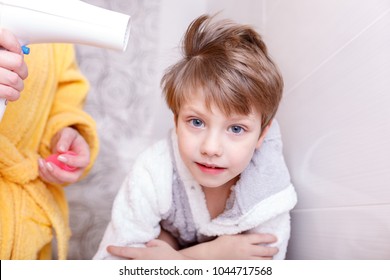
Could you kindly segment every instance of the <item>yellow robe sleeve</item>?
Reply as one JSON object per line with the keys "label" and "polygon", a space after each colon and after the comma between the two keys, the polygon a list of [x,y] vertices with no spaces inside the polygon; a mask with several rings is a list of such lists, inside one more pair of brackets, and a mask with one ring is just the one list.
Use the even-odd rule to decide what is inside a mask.
{"label": "yellow robe sleeve", "polygon": [[91,155],[90,168],[98,153],[98,140],[95,123],[91,117],[82,110],[88,89],[88,83],[78,69],[75,59],[75,53],[72,45],[58,44],[31,45],[31,54],[25,57],[29,72],[29,76],[25,81],[25,87],[19,100],[8,104],[3,118],[0,124],[0,259],[44,259],[51,258],[51,245],[54,235],[56,236],[59,259],[66,259],[70,234],[68,208],[65,194],[62,186],[50,185],[41,181],[39,177],[37,159],[48,156],[51,138],[59,130],[67,126],[74,126],[85,138],[90,147]]}
{"label": "yellow robe sleeve", "polygon": [[98,155],[98,139],[96,131],[96,126],[94,121],[83,109],[87,93],[89,89],[89,84],[78,68],[75,58],[74,48],[69,45],[57,44],[54,48],[54,55],[56,59],[58,75],[59,78],[57,91],[45,130],[42,139],[40,149],[40,154],[45,157],[50,154],[50,143],[53,136],[60,130],[65,127],[75,127],[85,139],[89,145],[91,154],[90,159],[90,164],[87,168],[87,173]]}

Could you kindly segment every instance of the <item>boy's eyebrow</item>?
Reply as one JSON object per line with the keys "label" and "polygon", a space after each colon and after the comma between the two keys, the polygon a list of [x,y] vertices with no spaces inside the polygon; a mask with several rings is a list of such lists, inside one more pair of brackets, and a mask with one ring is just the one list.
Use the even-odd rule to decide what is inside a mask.
{"label": "boy's eyebrow", "polygon": [[[207,112],[203,112],[196,108],[191,105],[186,105],[182,107],[184,108],[183,109],[187,111],[191,111],[196,114],[201,115],[205,115],[206,113]],[[207,111],[209,111],[208,109]]]}
{"label": "boy's eyebrow", "polygon": [[256,122],[256,117],[252,115],[241,115],[243,116],[237,115],[239,116],[227,117],[229,120],[229,121],[233,122],[237,122],[237,123],[249,121],[252,122]]}

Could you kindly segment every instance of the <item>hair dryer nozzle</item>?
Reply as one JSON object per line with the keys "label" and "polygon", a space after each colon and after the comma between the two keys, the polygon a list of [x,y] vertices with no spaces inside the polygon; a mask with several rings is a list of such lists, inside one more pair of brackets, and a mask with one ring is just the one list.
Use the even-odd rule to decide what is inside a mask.
{"label": "hair dryer nozzle", "polygon": [[[91,5],[78,0],[0,0],[0,28],[7,29],[14,33],[22,45],[36,43],[66,43],[81,44],[123,51],[126,49],[128,43],[130,30],[130,16]],[[7,101],[3,98],[0,98],[0,122],[5,111]]]}
{"label": "hair dryer nozzle", "polygon": [[8,29],[16,35],[22,44],[43,43],[67,43],[82,44],[123,51],[126,49],[129,37],[130,25],[130,16],[102,8],[76,0],[57,1],[55,0],[0,0],[0,27]]}

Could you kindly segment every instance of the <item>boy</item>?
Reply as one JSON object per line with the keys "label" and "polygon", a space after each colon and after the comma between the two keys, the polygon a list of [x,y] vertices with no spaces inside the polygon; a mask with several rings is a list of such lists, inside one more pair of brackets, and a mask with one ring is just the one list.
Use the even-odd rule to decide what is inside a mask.
{"label": "boy", "polygon": [[[112,217],[95,258],[124,257],[132,259],[224,259],[256,259],[266,258],[284,259],[290,232],[290,220],[289,211],[296,205],[296,195],[283,159],[280,135],[276,121],[272,122],[282,95],[283,82],[278,70],[267,54],[266,47],[258,34],[248,26],[239,25],[227,20],[215,21],[207,16],[201,16],[189,26],[183,41],[184,58],[168,69],[161,82],[167,103],[174,115],[175,128],[168,139],[159,142],[139,156],[134,165],[132,172],[125,181],[114,202]],[[172,247],[156,238],[168,240]],[[177,247],[170,237],[178,243]],[[234,245],[241,246],[239,251]]]}

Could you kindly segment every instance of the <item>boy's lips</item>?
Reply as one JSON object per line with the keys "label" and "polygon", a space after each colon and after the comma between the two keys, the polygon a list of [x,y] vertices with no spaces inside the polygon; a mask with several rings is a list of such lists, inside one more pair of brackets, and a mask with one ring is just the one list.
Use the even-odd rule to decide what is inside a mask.
{"label": "boy's lips", "polygon": [[228,168],[220,167],[219,167],[213,164],[201,163],[195,162],[196,164],[202,172],[209,174],[216,175],[221,173],[225,171]]}

